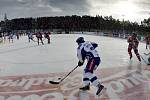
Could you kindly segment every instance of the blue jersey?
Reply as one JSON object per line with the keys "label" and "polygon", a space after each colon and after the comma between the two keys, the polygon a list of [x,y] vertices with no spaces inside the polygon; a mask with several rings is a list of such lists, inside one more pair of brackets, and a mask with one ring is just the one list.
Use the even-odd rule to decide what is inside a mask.
{"label": "blue jersey", "polygon": [[33,36],[32,32],[28,32],[28,34],[27,32],[28,38],[32,38]]}
{"label": "blue jersey", "polygon": [[77,56],[80,62],[84,62],[85,58],[86,59],[89,61],[91,59],[93,59],[99,57],[99,55],[96,49],[95,48],[99,45],[93,42],[86,41],[86,42],[80,44],[78,48],[77,49]]}

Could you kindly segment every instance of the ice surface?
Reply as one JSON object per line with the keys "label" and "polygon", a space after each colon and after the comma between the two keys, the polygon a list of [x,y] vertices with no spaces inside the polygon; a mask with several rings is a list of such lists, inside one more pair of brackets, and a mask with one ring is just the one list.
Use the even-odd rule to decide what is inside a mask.
{"label": "ice surface", "polygon": [[[20,40],[14,40],[14,43],[8,43],[0,44],[0,100],[149,100],[150,96],[149,94],[150,88],[149,70],[147,66],[146,67],[144,62],[141,63],[140,64],[133,51],[133,58],[130,62],[127,50],[128,44],[126,39],[123,39],[108,37],[77,34],[59,34],[55,35],[51,35],[51,44],[47,44],[47,40],[44,40],[45,45],[37,45],[37,42],[30,41],[32,42],[28,43],[28,37],[26,36],[21,37]],[[53,85],[48,82],[51,80],[58,80],[59,77],[62,78],[67,75],[69,71],[76,67],[78,60],[76,56],[76,50],[77,48],[76,39],[80,36],[84,37],[86,41],[91,41],[95,42],[99,45],[97,49],[100,55],[101,59],[101,63],[98,68],[99,68],[96,73],[100,81],[104,84],[107,89],[105,93],[99,98],[95,99],[93,93],[96,93],[96,89],[91,86],[91,90],[88,92],[79,93],[79,87],[82,86],[82,72],[85,65],[82,67],[80,67],[68,77],[59,85]],[[140,41],[139,48],[139,52],[145,59],[147,58],[142,54],[149,51],[145,51],[145,44]]]}
{"label": "ice surface", "polygon": [[[46,45],[39,45],[38,47],[37,43],[32,41],[29,44],[28,41],[27,36],[21,37],[20,40],[15,40],[14,43],[9,43],[1,44],[0,49],[0,67],[1,71],[0,74],[1,76],[10,75],[21,75],[45,73],[51,73],[67,71],[73,68],[77,65],[78,60],[76,56],[76,51],[77,45],[75,41],[77,37],[82,36],[88,41],[92,41],[98,43],[99,47],[97,49],[100,55],[101,59],[101,63],[99,67],[103,68],[112,67],[120,67],[125,65],[128,64],[129,58],[127,50],[128,45],[125,39],[111,38],[112,37],[94,36],[90,35],[72,34],[68,35],[66,34],[61,34],[57,35],[52,35],[51,38],[51,44],[47,44],[47,40],[44,40],[45,44]],[[144,51],[144,46],[146,46],[142,43],[140,43],[139,48],[139,52],[143,53]],[[136,57],[134,54],[134,62],[138,62]]]}

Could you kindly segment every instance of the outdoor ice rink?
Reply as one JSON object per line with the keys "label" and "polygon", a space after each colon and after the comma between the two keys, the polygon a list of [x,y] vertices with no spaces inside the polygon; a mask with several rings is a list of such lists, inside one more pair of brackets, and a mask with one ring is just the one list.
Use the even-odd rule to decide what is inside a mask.
{"label": "outdoor ice rink", "polygon": [[[145,64],[143,60],[140,64],[133,51],[133,58],[130,62],[127,50],[128,44],[126,39],[122,39],[109,37],[88,35],[76,34],[56,34],[51,36],[51,44],[47,44],[47,40],[44,40],[45,45],[37,45],[37,43],[32,41],[29,44],[27,36],[23,36],[18,40],[14,40],[14,43],[8,43],[0,44],[0,100],[150,100],[150,67]],[[75,41],[80,36],[84,37],[88,41],[92,41],[98,43],[99,47],[97,49],[101,58],[101,63],[95,73],[98,77],[100,81],[107,88],[105,92],[99,97],[95,96],[96,89],[92,86],[89,92],[80,92],[79,89],[82,85],[82,72],[85,65],[76,69],[72,74],[59,85],[53,85],[48,82],[51,80],[58,80],[59,77],[63,78],[66,75],[77,65],[78,60],[76,56],[76,51],[77,45]],[[145,43],[140,42],[139,47],[139,52],[146,60],[146,58],[143,54],[144,52],[148,52],[148,50],[145,50]]]}

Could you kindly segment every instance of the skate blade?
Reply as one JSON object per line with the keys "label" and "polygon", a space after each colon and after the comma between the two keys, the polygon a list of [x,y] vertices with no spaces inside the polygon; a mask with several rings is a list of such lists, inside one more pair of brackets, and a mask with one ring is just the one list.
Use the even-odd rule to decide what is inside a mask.
{"label": "skate blade", "polygon": [[100,96],[105,92],[107,88],[104,87],[101,91],[97,96],[99,97]]}

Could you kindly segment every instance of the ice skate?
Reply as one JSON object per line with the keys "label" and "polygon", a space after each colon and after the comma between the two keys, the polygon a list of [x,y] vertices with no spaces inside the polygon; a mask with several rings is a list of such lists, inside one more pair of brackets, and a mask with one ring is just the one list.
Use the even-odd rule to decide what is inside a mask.
{"label": "ice skate", "polygon": [[104,87],[104,86],[100,84],[98,86],[98,91],[97,89],[96,95],[100,96],[102,94],[103,90],[107,89],[105,88]]}
{"label": "ice skate", "polygon": [[81,91],[85,91],[90,90],[90,86],[89,85],[79,88]]}

